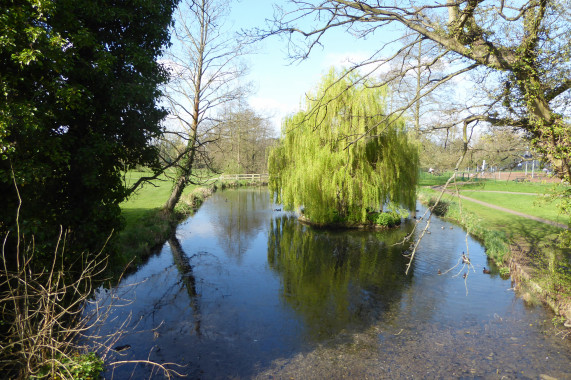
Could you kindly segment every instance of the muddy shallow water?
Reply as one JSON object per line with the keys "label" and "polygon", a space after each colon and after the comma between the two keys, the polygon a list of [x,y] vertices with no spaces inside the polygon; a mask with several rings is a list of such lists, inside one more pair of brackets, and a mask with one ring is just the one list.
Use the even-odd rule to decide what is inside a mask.
{"label": "muddy shallow water", "polygon": [[[430,223],[430,234],[425,235],[409,275],[404,274],[410,243],[398,244],[415,224],[411,222],[394,231],[338,231],[316,230],[299,223],[293,215],[277,210],[265,189],[221,191],[208,199],[198,212],[179,226],[176,236],[135,273],[128,276],[113,291],[98,289],[94,298],[104,304],[111,298],[124,306],[115,308],[100,332],[127,331],[114,345],[129,345],[130,349],[114,354],[115,360],[150,360],[160,363],[172,362],[182,365],[176,370],[190,378],[447,378],[571,378],[571,343],[556,334],[551,321],[553,315],[542,307],[526,305],[513,289],[510,281],[503,279],[492,269],[492,274],[482,274],[483,267],[488,266],[482,246],[458,227],[435,218]],[[163,378],[162,374],[148,365],[125,364],[105,373],[106,378]],[[462,266],[460,258],[463,251],[468,253],[473,267]]]}

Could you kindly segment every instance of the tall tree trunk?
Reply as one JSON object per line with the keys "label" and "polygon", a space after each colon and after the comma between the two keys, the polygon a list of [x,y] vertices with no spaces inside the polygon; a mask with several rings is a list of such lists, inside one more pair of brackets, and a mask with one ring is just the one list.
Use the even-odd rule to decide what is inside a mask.
{"label": "tall tree trunk", "polygon": [[[183,159],[179,169],[179,174],[171,192],[171,194],[164,207],[165,210],[172,212],[179,201],[184,190],[191,176],[196,152],[197,133],[198,125],[199,109],[198,94],[194,101],[193,121],[191,133],[186,149],[186,157]],[[200,79],[197,82],[197,92],[199,92],[200,86]]]}
{"label": "tall tree trunk", "polygon": [[194,75],[194,85],[192,121],[189,139],[187,143],[185,155],[179,168],[179,175],[174,185],[170,196],[164,207],[165,210],[172,212],[179,201],[182,194],[190,178],[195,158],[198,126],[200,119],[200,106],[202,87],[202,80],[204,72],[204,60],[208,29],[209,26],[205,16],[206,9],[203,3],[199,21],[200,25],[200,45],[197,49],[197,62],[196,71]]}
{"label": "tall tree trunk", "polygon": [[563,180],[569,181],[571,178],[571,165],[570,161],[571,153],[571,128],[565,122],[561,116],[553,112],[542,88],[537,69],[532,67],[525,70],[515,72],[516,77],[519,81],[520,85],[520,90],[524,93],[527,109],[529,116],[529,127],[526,129],[531,132],[533,136],[532,142],[539,152],[545,155],[553,166],[554,171],[557,176]]}

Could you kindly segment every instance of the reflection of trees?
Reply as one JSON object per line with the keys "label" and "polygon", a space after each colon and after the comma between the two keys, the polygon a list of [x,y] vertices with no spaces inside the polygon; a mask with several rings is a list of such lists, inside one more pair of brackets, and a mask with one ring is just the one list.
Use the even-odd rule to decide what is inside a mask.
{"label": "reflection of trees", "polygon": [[195,331],[199,336],[200,334],[201,314],[198,299],[198,294],[196,290],[196,280],[193,273],[193,268],[188,257],[186,256],[178,239],[173,234],[168,241],[173,257],[176,266],[179,271],[181,279],[187,290],[191,304],[195,321]]}
{"label": "reflection of trees", "polygon": [[283,283],[283,298],[289,305],[303,316],[312,334],[317,334],[317,338],[330,336],[348,327],[360,325],[380,318],[381,314],[388,309],[393,302],[399,300],[404,287],[413,276],[405,276],[403,269],[407,261],[402,253],[408,246],[392,245],[402,240],[405,233],[402,229],[379,232],[349,231],[330,231],[316,230],[300,224],[293,218],[284,217],[279,219],[272,220],[268,244],[268,261],[271,268],[281,274]]}
{"label": "reflection of trees", "polygon": [[268,218],[268,213],[271,212],[270,205],[270,198],[269,193],[266,188],[225,191],[216,195],[219,197],[216,202],[212,202],[211,205],[215,220],[214,225],[219,244],[223,248],[227,255],[241,259],[242,255],[246,252],[257,233],[266,225]]}

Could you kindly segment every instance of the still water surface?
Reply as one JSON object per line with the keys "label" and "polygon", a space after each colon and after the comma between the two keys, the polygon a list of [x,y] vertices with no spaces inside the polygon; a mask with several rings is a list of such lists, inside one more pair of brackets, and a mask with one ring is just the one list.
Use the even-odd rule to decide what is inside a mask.
{"label": "still water surface", "polygon": [[[116,360],[149,359],[159,363],[174,362],[184,366],[176,370],[190,378],[525,378],[536,379],[546,375],[562,379],[571,377],[571,344],[555,335],[551,321],[552,315],[541,306],[527,306],[515,293],[509,280],[502,279],[497,273],[483,274],[481,269],[488,265],[483,247],[457,226],[433,218],[408,276],[403,274],[410,244],[398,244],[415,224],[410,222],[393,231],[337,231],[315,230],[298,222],[294,215],[277,210],[266,189],[220,191],[206,201],[197,213],[179,226],[175,237],[135,273],[126,277],[114,291],[115,300],[129,300],[126,306],[116,308],[100,332],[114,332],[129,320],[129,331],[115,345],[131,345],[130,349],[116,354]],[[106,373],[106,378],[162,378],[148,366],[124,365]],[[474,270],[457,265],[463,251],[469,253]],[[104,303],[110,292],[100,288],[94,296]]]}

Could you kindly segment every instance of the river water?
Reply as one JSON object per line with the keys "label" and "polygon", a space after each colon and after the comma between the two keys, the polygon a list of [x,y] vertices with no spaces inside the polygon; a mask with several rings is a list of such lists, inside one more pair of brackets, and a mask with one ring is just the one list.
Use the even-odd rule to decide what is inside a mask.
{"label": "river water", "polygon": [[[177,363],[181,367],[169,366],[190,379],[241,378],[332,378],[517,378],[528,379],[571,378],[571,346],[569,338],[562,339],[553,326],[551,313],[540,305],[531,305],[524,302],[508,279],[502,279],[492,266],[492,274],[483,274],[483,268],[488,265],[483,247],[460,228],[433,217],[408,276],[403,273],[411,243],[399,244],[416,223],[409,222],[392,231],[324,230],[314,229],[298,222],[293,214],[277,210],[266,189],[242,189],[218,192],[206,201],[195,215],[180,224],[175,237],[134,274],[127,275],[115,289],[98,289],[93,297],[101,307],[115,302],[106,321],[97,332],[103,335],[116,334],[107,344],[131,347],[120,352],[107,354],[115,361],[150,360],[160,364]],[[105,373],[106,378],[163,378],[164,374],[155,366],[131,363],[112,367]],[[464,266],[460,259],[462,252],[468,253],[473,267]]]}

